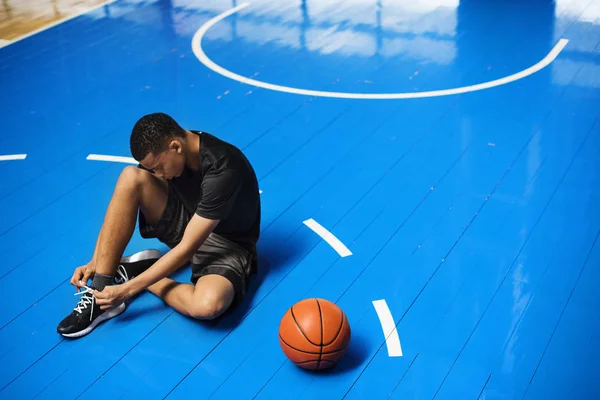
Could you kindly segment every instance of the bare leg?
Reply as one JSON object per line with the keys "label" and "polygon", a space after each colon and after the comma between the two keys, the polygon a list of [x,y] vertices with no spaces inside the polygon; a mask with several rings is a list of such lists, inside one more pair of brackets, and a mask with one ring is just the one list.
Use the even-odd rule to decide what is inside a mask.
{"label": "bare leg", "polygon": [[151,223],[158,221],[167,203],[168,192],[167,183],[149,172],[133,167],[126,167],[121,174],[117,183],[105,216],[105,220],[100,233],[94,255],[96,273],[106,275],[114,275],[124,251],[133,234],[137,218],[138,209],[141,208],[147,220]]}
{"label": "bare leg", "polygon": [[[125,167],[118,180],[101,229],[92,261],[95,265],[96,272],[91,287],[101,291],[112,280],[123,252],[133,233],[135,227],[138,210],[141,209],[149,222],[156,222],[166,207],[168,195],[168,187],[166,181],[159,179],[149,172],[133,167]],[[102,311],[94,301],[95,297],[87,289],[82,295],[77,305],[70,314],[61,321],[57,327],[57,332],[66,337],[80,337],[89,333],[99,324],[122,313],[125,309],[125,302],[108,311]]]}
{"label": "bare leg", "polygon": [[206,320],[216,318],[228,309],[234,299],[235,293],[233,285],[227,278],[219,275],[211,274],[199,278],[195,285],[180,283],[168,278],[164,278],[148,288],[149,291],[159,297],[174,309],[184,315],[197,319]]}
{"label": "bare leg", "polygon": [[[119,178],[112,198],[107,210],[103,226],[99,235],[94,257],[97,274],[108,275],[114,275],[124,251],[133,234],[135,228],[138,210],[141,209],[148,222],[152,224],[157,222],[165,209],[168,197],[168,187],[166,182],[147,171],[132,167],[126,167]],[[227,279],[219,275],[212,274],[201,277],[195,285],[179,283],[168,278],[164,278],[148,288],[150,292],[155,294],[177,311],[185,315],[198,319],[212,319],[222,314],[231,304],[235,295],[233,284]]]}

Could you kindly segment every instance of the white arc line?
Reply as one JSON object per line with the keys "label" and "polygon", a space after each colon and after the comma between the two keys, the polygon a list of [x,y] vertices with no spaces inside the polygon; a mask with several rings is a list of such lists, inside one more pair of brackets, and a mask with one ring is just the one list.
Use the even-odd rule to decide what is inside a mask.
{"label": "white arc line", "polygon": [[1,39],[0,40],[0,48],[4,47],[10,44],[11,42],[12,41]]}
{"label": "white arc line", "polygon": [[301,89],[267,83],[248,78],[229,71],[213,62],[204,52],[201,45],[203,37],[210,28],[220,21],[246,7],[251,3],[243,3],[238,6],[224,12],[208,21],[197,30],[192,39],[192,50],[201,63],[215,72],[233,80],[253,86],[271,90],[301,95],[353,99],[406,99],[432,97],[452,95],[482,90],[509,83],[524,78],[537,72],[549,65],[558,55],[568,43],[567,39],[561,38],[546,56],[536,64],[524,70],[506,77],[478,84],[450,89],[419,92],[391,93],[357,93],[335,92]]}
{"label": "white arc line", "polygon": [[330,232],[314,220],[311,218],[302,222],[323,239],[342,257],[346,257],[352,255],[351,251],[336,237]]}
{"label": "white arc line", "polygon": [[89,160],[101,161],[116,162],[132,164],[138,164],[138,163],[135,159],[131,157],[115,156],[107,155],[91,154],[89,155],[88,155],[86,159]]}
{"label": "white arc line", "polygon": [[400,341],[393,317],[385,300],[381,300],[376,300],[372,302],[379,318],[386,341],[386,345],[388,350],[388,355],[391,357],[402,357],[402,351]]}
{"label": "white arc line", "polygon": [[0,161],[1,161],[22,160],[26,158],[27,155],[25,154],[16,154],[12,155],[4,155],[0,156]]}

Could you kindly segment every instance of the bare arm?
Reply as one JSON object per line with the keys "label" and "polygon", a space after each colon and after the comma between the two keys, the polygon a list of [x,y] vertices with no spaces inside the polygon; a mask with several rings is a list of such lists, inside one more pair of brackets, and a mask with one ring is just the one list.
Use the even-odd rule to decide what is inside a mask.
{"label": "bare arm", "polygon": [[161,258],[147,270],[124,285],[128,286],[126,291],[129,295],[133,295],[145,289],[158,281],[174,272],[189,261],[197,250],[202,244],[217,225],[219,221],[207,219],[195,214],[188,224],[181,242]]}

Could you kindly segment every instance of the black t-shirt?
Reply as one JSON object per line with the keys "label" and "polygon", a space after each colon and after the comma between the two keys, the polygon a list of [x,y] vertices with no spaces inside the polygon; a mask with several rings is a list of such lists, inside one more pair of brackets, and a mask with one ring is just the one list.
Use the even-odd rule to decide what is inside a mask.
{"label": "black t-shirt", "polygon": [[193,171],[186,167],[181,176],[171,179],[168,184],[176,193],[189,213],[195,213],[205,218],[220,220],[214,232],[242,246],[251,252],[255,253],[255,245],[259,237],[261,212],[260,207],[260,197],[257,179],[253,168],[243,153],[235,146],[205,132],[191,131],[200,136],[200,159],[198,171]]}

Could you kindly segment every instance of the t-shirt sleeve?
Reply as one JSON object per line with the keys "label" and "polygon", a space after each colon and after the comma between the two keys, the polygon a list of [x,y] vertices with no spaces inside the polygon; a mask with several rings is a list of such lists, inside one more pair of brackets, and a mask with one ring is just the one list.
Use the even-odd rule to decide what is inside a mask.
{"label": "t-shirt sleeve", "polygon": [[234,169],[224,169],[220,171],[206,173],[202,183],[202,195],[197,207],[196,214],[208,219],[219,220],[226,219],[229,215],[242,185],[242,181],[239,174]]}

